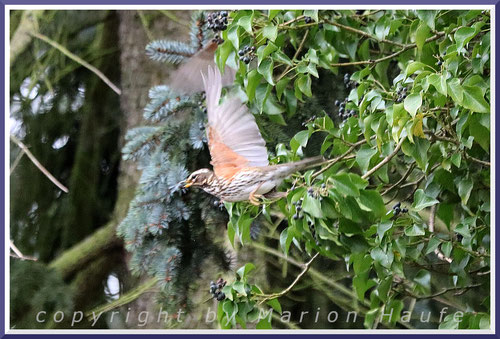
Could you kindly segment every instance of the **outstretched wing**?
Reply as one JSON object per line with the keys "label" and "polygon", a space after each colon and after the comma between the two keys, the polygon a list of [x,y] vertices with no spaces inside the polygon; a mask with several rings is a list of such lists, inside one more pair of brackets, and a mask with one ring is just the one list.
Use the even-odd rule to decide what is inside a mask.
{"label": "outstretched wing", "polygon": [[219,70],[215,67],[208,67],[208,71],[206,76],[202,73],[203,82],[206,94],[208,121],[207,135],[214,171],[217,177],[223,177],[229,180],[236,172],[245,167],[259,167],[268,165],[268,156],[264,141],[253,116],[237,97],[227,97],[223,103],[219,105],[222,87],[223,84]]}
{"label": "outstretched wing", "polygon": [[[215,51],[218,45],[216,42],[210,42],[208,45],[188,59],[185,63],[181,64],[177,70],[171,75],[167,83],[179,94],[190,94],[203,91],[203,85],[199,78],[201,72],[206,73],[208,66],[215,67],[214,56]],[[222,80],[222,85],[224,86],[231,85],[234,81],[236,70],[230,67],[226,66]]]}

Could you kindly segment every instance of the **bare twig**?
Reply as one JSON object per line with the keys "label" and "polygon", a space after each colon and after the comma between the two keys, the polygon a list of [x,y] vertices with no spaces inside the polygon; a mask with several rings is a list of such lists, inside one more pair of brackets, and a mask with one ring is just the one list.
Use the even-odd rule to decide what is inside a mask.
{"label": "bare twig", "polygon": [[490,167],[492,163],[478,159],[469,155],[464,151],[464,153],[465,157],[477,163]]}
{"label": "bare twig", "polygon": [[37,32],[31,32],[30,34],[35,37],[47,43],[58,50],[71,59],[80,64],[84,67],[88,69],[95,74],[109,86],[113,91],[119,95],[121,95],[121,90],[115,85],[99,70],[95,67],[91,65],[87,62],[71,52],[63,46],[44,35]]}
{"label": "bare twig", "polygon": [[416,164],[415,162],[410,165],[410,166],[398,182],[397,182],[389,187],[383,192],[382,191],[381,195],[385,195],[396,187],[398,187],[402,182],[406,180],[416,166]]}
{"label": "bare twig", "polygon": [[27,256],[23,255],[21,251],[17,248],[12,240],[10,240],[10,248],[14,253],[15,254],[10,254],[11,257],[14,257],[23,260],[37,261],[37,258],[31,256]]}
{"label": "bare twig", "polygon": [[[309,33],[309,31],[307,30],[304,35],[293,57],[292,56],[292,60],[295,60],[298,56],[304,45]],[[276,82],[280,81],[289,71],[291,68],[290,64],[289,66],[288,64],[287,67],[285,69],[277,79]]]}
{"label": "bare twig", "polygon": [[51,181],[60,189],[64,192],[67,193],[69,192],[68,188],[66,187],[62,184],[44,167],[21,141],[11,134],[10,139],[18,145],[21,149],[29,158],[38,169]]}
{"label": "bare twig", "polygon": [[[433,205],[430,209],[429,226],[429,232],[434,233],[435,226],[435,222],[436,208],[437,205]],[[444,255],[444,254],[439,248],[435,248],[434,252],[440,260],[450,263],[452,262],[452,259]]]}
{"label": "bare twig", "polygon": [[446,288],[436,293],[424,296],[419,296],[407,290],[404,291],[405,294],[409,295],[409,296],[419,300],[424,299],[431,299],[442,295],[452,291],[457,291],[462,294],[466,292],[467,290],[478,287],[482,286],[482,283],[477,283],[479,284],[474,284],[461,287],[458,287]]}
{"label": "bare twig", "polygon": [[276,293],[268,295],[262,295],[264,298],[258,303],[260,304],[264,303],[266,301],[273,299],[278,298],[286,294],[292,290],[293,288],[307,272],[309,269],[314,260],[319,256],[319,252],[317,252],[309,261],[303,264],[302,265],[303,269],[291,284],[285,289],[278,293]]}
{"label": "bare twig", "polygon": [[20,152],[14,161],[10,169],[10,174],[11,176],[13,172],[19,163],[21,159],[25,153],[23,149],[21,149]]}
{"label": "bare twig", "polygon": [[327,21],[328,23],[332,25],[340,28],[344,30],[349,31],[351,32],[376,41],[378,42],[390,44],[403,48],[405,47],[405,45],[400,43],[389,40],[384,39],[380,39],[365,32],[345,25],[339,23],[334,21]]}
{"label": "bare twig", "polygon": [[395,148],[393,152],[383,159],[383,160],[362,176],[363,179],[366,179],[388,162],[398,153],[400,149],[402,144],[406,138],[407,137],[403,137],[398,143]]}
{"label": "bare twig", "polygon": [[[342,67],[360,65],[373,65],[384,61],[389,60],[409,50],[417,47],[415,43],[411,44],[405,45],[400,50],[387,56],[378,59],[372,60],[367,60],[351,62],[330,64],[331,67]],[[436,40],[440,38],[446,34],[445,32],[439,32],[433,36],[427,39],[426,39],[425,43],[431,42]],[[461,27],[456,27],[458,28],[453,29],[449,34],[452,34]]]}
{"label": "bare twig", "polygon": [[338,157],[328,161],[328,165],[324,167],[320,170],[315,173],[311,176],[311,180],[315,179],[318,176],[326,171],[341,160],[345,159],[356,147],[363,144],[367,142],[365,138],[353,144],[352,145],[348,150]]}

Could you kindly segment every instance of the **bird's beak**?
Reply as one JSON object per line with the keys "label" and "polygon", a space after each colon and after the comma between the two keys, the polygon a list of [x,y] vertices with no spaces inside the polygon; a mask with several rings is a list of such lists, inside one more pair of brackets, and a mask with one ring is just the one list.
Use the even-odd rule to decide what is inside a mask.
{"label": "bird's beak", "polygon": [[184,188],[188,188],[193,185],[194,182],[192,180],[188,179],[187,178],[184,182]]}

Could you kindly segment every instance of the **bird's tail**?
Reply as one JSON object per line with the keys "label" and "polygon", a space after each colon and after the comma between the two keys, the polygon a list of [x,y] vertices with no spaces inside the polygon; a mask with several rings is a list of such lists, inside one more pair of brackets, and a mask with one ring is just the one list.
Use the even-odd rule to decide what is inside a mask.
{"label": "bird's tail", "polygon": [[315,156],[317,157],[312,157],[304,159],[299,161],[287,163],[278,166],[283,166],[283,168],[287,174],[288,175],[297,171],[299,171],[310,168],[319,166],[323,164],[327,161],[323,156]]}

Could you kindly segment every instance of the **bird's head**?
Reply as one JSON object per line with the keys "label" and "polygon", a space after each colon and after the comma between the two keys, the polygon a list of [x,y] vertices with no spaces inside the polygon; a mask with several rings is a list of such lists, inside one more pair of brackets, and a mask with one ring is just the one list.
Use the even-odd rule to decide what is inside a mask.
{"label": "bird's head", "polygon": [[200,169],[190,174],[188,178],[186,179],[184,183],[184,187],[187,188],[191,186],[197,186],[202,187],[208,185],[212,179],[213,173],[211,170],[207,169]]}

